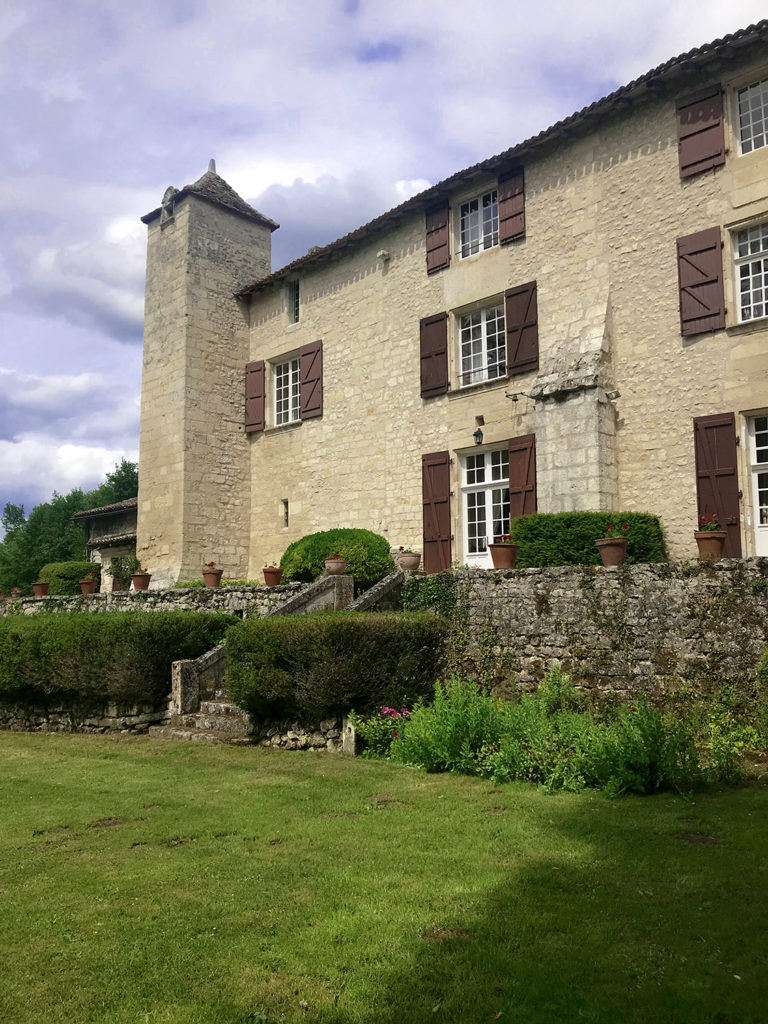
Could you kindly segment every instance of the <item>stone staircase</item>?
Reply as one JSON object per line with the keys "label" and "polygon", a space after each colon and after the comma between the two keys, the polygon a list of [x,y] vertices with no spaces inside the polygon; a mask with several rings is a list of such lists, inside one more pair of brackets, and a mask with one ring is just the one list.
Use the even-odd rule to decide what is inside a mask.
{"label": "stone staircase", "polygon": [[217,690],[213,699],[201,701],[199,711],[185,714],[170,714],[160,725],[150,726],[149,736],[156,739],[167,739],[184,740],[193,742],[224,743],[235,745],[246,745],[251,743],[250,733],[251,725],[249,716],[238,707],[230,702],[225,691]]}

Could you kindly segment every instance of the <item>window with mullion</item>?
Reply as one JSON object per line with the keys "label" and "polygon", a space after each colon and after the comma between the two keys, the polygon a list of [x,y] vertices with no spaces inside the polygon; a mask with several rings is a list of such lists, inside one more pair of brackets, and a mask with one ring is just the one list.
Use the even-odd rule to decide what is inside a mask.
{"label": "window with mullion", "polygon": [[768,223],[765,223],[737,231],[735,262],[738,279],[740,320],[747,321],[768,315],[767,303],[768,295]]}
{"label": "window with mullion", "polygon": [[509,464],[507,448],[466,455],[463,460],[463,483],[466,547],[466,556],[476,563],[483,561],[488,552],[488,544],[494,542],[508,532],[510,511],[509,488],[508,484]]}
{"label": "window with mullion", "polygon": [[298,421],[300,417],[300,392],[299,388],[300,374],[300,362],[299,358],[294,358],[274,366],[275,425],[277,426]]}
{"label": "window with mullion", "polygon": [[738,91],[739,134],[742,154],[748,153],[768,145],[768,78]]}
{"label": "window with mullion", "polygon": [[506,347],[504,313],[503,305],[498,305],[466,314],[460,317],[459,327],[461,355],[461,368],[460,379],[461,387],[502,377],[506,374]]}
{"label": "window with mullion", "polygon": [[462,259],[475,254],[481,250],[491,248],[499,243],[498,200],[497,190],[495,189],[460,205],[460,248]]}

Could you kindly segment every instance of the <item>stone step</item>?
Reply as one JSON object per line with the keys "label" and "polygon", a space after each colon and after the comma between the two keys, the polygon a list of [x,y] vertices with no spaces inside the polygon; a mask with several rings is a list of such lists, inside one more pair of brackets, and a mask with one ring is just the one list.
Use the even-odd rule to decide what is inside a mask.
{"label": "stone step", "polygon": [[205,700],[200,702],[200,711],[205,714],[214,715],[232,715],[245,717],[246,713],[241,710],[237,705],[225,700]]}
{"label": "stone step", "polygon": [[226,732],[206,731],[176,726],[168,725],[164,726],[152,726],[149,730],[149,738],[167,740],[177,740],[215,744],[231,743],[240,738]]}
{"label": "stone step", "polygon": [[203,732],[212,731],[225,732],[234,735],[246,735],[249,731],[249,724],[241,716],[227,715],[208,715],[201,713],[196,713],[179,716],[168,723],[182,728],[195,729]]}

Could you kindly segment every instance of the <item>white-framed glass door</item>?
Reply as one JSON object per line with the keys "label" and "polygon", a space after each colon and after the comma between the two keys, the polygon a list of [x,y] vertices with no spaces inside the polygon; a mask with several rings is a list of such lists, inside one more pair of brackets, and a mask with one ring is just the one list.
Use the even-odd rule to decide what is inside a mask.
{"label": "white-framed glass door", "polygon": [[752,417],[748,421],[750,470],[752,494],[755,549],[756,555],[768,557],[768,414]]}
{"label": "white-framed glass door", "polygon": [[510,512],[509,491],[509,460],[508,447],[472,452],[461,457],[463,534],[464,560],[466,564],[479,567],[492,567],[492,561],[488,545],[509,531]]}

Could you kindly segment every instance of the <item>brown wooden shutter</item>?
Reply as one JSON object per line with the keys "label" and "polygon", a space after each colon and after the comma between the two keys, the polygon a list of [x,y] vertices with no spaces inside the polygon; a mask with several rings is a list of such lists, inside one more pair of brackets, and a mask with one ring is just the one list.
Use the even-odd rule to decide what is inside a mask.
{"label": "brown wooden shutter", "polygon": [[245,432],[252,432],[264,430],[265,425],[265,364],[263,360],[247,363],[245,370]]}
{"label": "brown wooden shutter", "polygon": [[537,511],[535,440],[535,435],[531,434],[509,439],[509,481],[510,503],[510,520]]}
{"label": "brown wooden shutter", "polygon": [[735,416],[731,413],[726,413],[694,418],[694,433],[698,516],[714,514],[727,534],[725,545],[725,555],[729,557],[741,557],[741,547]]}
{"label": "brown wooden shutter", "polygon": [[446,393],[449,385],[447,332],[448,314],[444,312],[420,320],[420,361],[421,397],[427,398]]}
{"label": "brown wooden shutter", "polygon": [[681,333],[686,336],[725,328],[725,305],[722,260],[722,246],[719,226],[677,239],[677,248]]}
{"label": "brown wooden shutter", "polygon": [[507,376],[520,374],[537,369],[539,362],[537,296],[536,281],[510,289],[505,292],[505,311],[507,346]]}
{"label": "brown wooden shutter", "polygon": [[684,178],[725,164],[725,150],[722,86],[718,84],[678,102],[677,107],[677,124],[680,176]]}
{"label": "brown wooden shutter", "polygon": [[300,420],[304,420],[323,416],[323,363],[322,340],[300,347],[299,353],[300,357]]}
{"label": "brown wooden shutter", "polygon": [[525,204],[524,173],[520,168],[498,178],[499,241],[502,245],[525,237]]}
{"label": "brown wooden shutter", "polygon": [[450,453],[445,451],[422,455],[423,527],[423,562],[425,572],[432,573],[449,569],[451,564],[451,510]]}
{"label": "brown wooden shutter", "polygon": [[450,262],[449,222],[449,206],[447,202],[426,212],[426,260],[428,273],[436,272],[448,266]]}

